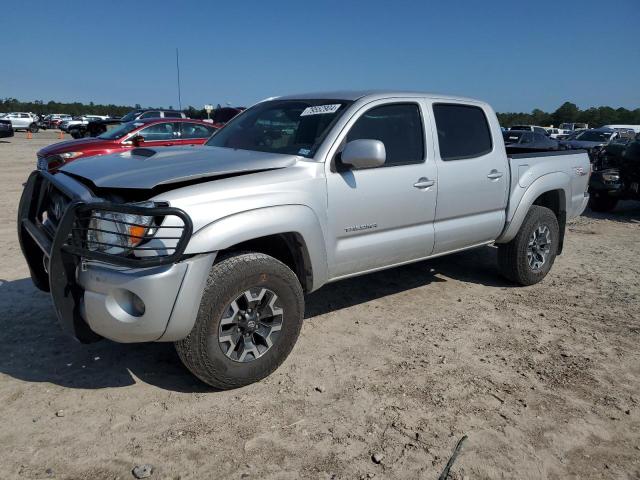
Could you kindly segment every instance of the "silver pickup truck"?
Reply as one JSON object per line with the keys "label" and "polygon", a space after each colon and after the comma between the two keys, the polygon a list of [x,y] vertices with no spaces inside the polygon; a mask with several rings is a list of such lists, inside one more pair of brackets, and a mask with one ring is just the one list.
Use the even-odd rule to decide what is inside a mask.
{"label": "silver pickup truck", "polygon": [[507,156],[496,114],[487,103],[466,98],[407,92],[335,92],[271,98],[254,105],[212,136],[204,147],[137,148],[128,152],[78,160],[53,173],[34,171],[26,182],[19,209],[18,227],[21,246],[36,286],[51,293],[60,325],[78,340],[88,342],[104,337],[120,342],[172,341],[185,365],[205,383],[224,390],[260,380],[276,369],[290,353],[301,329],[304,312],[304,294],[341,279],[490,244],[497,244],[500,270],[510,281],[528,286],[544,279],[562,248],[566,221],[581,214],[588,201],[589,158],[585,152],[567,151]]}

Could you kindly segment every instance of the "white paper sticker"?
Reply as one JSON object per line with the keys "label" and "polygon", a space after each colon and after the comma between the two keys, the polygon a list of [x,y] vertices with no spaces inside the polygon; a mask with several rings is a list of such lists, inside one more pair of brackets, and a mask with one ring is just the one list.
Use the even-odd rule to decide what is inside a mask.
{"label": "white paper sticker", "polygon": [[305,116],[323,114],[331,114],[336,112],[340,108],[341,104],[331,104],[329,105],[321,105],[308,107],[302,112],[300,116]]}

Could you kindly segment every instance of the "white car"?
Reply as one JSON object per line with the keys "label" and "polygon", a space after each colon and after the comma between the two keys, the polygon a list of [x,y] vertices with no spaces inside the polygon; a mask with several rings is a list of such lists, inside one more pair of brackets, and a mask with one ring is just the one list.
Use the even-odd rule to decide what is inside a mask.
{"label": "white car", "polygon": [[4,118],[10,120],[14,130],[22,130],[29,131],[35,134],[38,130],[37,122],[38,118],[35,114],[22,112],[13,112],[5,115]]}

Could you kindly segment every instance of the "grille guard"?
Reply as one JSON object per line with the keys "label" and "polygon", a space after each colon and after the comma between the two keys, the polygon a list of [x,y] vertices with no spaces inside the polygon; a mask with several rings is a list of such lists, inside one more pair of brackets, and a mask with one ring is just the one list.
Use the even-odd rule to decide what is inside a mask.
{"label": "grille guard", "polygon": [[[115,265],[135,268],[152,267],[174,263],[180,260],[185,250],[192,233],[192,223],[190,218],[183,210],[173,207],[140,207],[106,202],[96,203],[84,203],[78,202],[70,205],[56,233],[56,237],[64,236],[65,240],[60,247],[63,251],[83,258],[95,260]],[[183,226],[173,226],[161,225],[156,228],[161,229],[180,230],[179,236],[160,236],[152,235],[141,237],[117,232],[100,230],[104,232],[115,233],[124,236],[143,240],[141,244],[128,248],[128,256],[91,250],[87,247],[91,243],[78,233],[97,230],[81,224],[93,217],[92,212],[112,212],[161,218],[178,217],[182,222]],[[177,240],[175,247],[163,247],[174,252],[169,254],[144,257],[132,257],[131,253],[151,250],[145,246],[144,240],[162,240]],[[108,220],[113,223],[128,223],[114,221]],[[72,218],[65,222],[67,215]],[[102,244],[109,246],[117,246],[109,244]]]}
{"label": "grille guard", "polygon": [[[29,267],[34,285],[44,291],[50,291],[58,319],[63,330],[82,342],[92,342],[102,338],[89,328],[82,316],[83,300],[83,291],[76,281],[76,271],[83,259],[91,259],[113,265],[136,268],[150,267],[174,263],[180,260],[191,236],[193,227],[190,217],[181,209],[169,207],[155,207],[149,208],[110,203],[94,196],[84,185],[62,174],[52,174],[42,171],[33,171],[25,184],[19,206],[17,223],[20,246]],[[179,239],[170,255],[152,257],[134,258],[89,250],[73,227],[88,213],[93,211],[110,211],[160,217],[177,216],[182,220],[183,226]],[[60,191],[70,202],[59,220],[54,235],[42,226],[39,217],[49,184]]]}

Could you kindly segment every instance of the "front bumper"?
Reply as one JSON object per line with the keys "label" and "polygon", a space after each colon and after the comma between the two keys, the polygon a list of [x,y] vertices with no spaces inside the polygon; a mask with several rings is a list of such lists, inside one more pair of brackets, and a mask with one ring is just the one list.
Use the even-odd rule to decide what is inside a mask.
{"label": "front bumper", "polygon": [[[168,322],[174,312],[178,296],[185,285],[192,289],[201,284],[204,289],[204,280],[199,277],[206,265],[207,272],[213,260],[211,254],[184,259],[183,253],[191,234],[191,221],[183,211],[166,207],[148,209],[145,214],[166,218],[173,215],[185,220],[183,227],[158,227],[158,232],[171,228],[181,228],[178,243],[165,249],[174,252],[169,254],[148,255],[140,258],[125,257],[90,250],[86,239],[81,232],[87,230],[85,215],[104,210],[139,213],[140,208],[119,204],[110,204],[95,196],[83,185],[65,175],[35,171],[30,176],[21,197],[18,216],[18,234],[22,250],[29,266],[33,281],[40,290],[50,291],[59,322],[64,331],[83,342],[94,341],[104,336],[122,342],[150,341],[160,339],[167,329]],[[51,199],[63,195],[68,200],[64,209]],[[59,218],[54,231],[46,220],[53,216]],[[152,251],[144,247],[133,247],[143,253]],[[193,272],[199,276],[195,279],[189,278]],[[186,298],[193,299],[193,295],[187,291]]]}
{"label": "front bumper", "polygon": [[[176,340],[187,335],[190,331],[197,313],[208,272],[214,260],[215,254],[207,254],[194,257],[172,265],[140,269],[120,268],[99,263],[90,263],[76,267],[77,284],[83,289],[80,307],[80,314],[92,331],[106,338],[123,343],[163,340]],[[170,319],[172,324],[169,330]]]}

